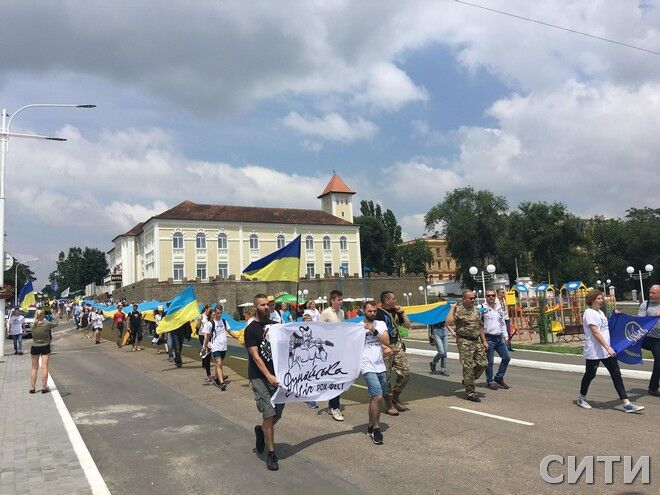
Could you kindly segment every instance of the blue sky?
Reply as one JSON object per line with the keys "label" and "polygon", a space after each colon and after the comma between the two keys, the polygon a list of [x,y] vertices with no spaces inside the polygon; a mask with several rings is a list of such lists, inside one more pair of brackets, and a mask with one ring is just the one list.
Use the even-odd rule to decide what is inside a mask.
{"label": "blue sky", "polygon": [[[7,249],[20,257],[40,257],[34,265],[42,287],[59,251],[74,245],[109,248],[113,236],[185,199],[215,203],[318,208],[317,196],[335,169],[358,194],[355,200],[374,199],[397,214],[407,238],[422,234],[424,213],[454,188],[470,185],[504,195],[513,209],[522,200],[564,201],[576,215],[622,216],[626,208],[659,205],[656,157],[660,154],[660,57],[471,8],[451,1],[297,2],[200,2],[166,1],[157,12],[149,1],[132,1],[41,4],[9,0],[3,6],[6,47],[0,55],[0,105],[11,111],[32,102],[90,102],[99,105],[95,110],[50,109],[24,112],[13,124],[13,130],[67,136],[68,143],[12,141],[7,170]],[[656,6],[604,0],[534,3],[522,1],[482,0],[480,4],[660,51],[660,16]]]}

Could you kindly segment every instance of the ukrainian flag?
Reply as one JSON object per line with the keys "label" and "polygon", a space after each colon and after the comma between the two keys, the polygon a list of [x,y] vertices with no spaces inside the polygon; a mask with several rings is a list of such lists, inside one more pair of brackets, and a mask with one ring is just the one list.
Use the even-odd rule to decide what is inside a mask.
{"label": "ukrainian flag", "polygon": [[185,289],[171,301],[166,314],[161,321],[157,328],[157,333],[160,334],[175,330],[184,325],[189,323],[200,316],[199,312],[198,305],[192,285],[190,285]]}
{"label": "ukrainian flag", "polygon": [[36,303],[35,293],[33,287],[32,282],[28,281],[23,287],[20,292],[18,299],[21,309],[26,309]]}
{"label": "ukrainian flag", "polygon": [[245,277],[252,280],[269,281],[287,281],[296,282],[299,280],[300,266],[301,242],[301,236],[297,236],[293,241],[282,248],[264,257],[249,264],[243,271]]}

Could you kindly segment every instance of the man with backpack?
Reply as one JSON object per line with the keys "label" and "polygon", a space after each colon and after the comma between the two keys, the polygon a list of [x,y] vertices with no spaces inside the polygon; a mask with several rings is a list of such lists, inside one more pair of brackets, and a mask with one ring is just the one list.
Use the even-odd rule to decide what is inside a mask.
{"label": "man with backpack", "polygon": [[[660,379],[660,321],[647,333],[642,342],[642,347],[652,352],[654,359],[654,364],[652,373],[648,387],[648,394],[655,396],[660,397],[659,385]],[[648,300],[640,305],[638,312],[638,316],[660,316],[660,285],[655,284],[649,290],[649,296]]]}

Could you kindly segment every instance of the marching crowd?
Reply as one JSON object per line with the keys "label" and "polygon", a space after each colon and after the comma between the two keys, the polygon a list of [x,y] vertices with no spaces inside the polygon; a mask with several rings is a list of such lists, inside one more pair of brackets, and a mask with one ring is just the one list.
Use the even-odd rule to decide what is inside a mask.
{"label": "marching crowd", "polygon": [[[485,304],[477,305],[475,291],[465,290],[459,302],[452,305],[446,320],[432,327],[432,338],[437,352],[429,366],[432,373],[449,377],[446,366],[449,333],[455,337],[463,373],[462,383],[465,389],[467,401],[482,402],[475,388],[475,382],[485,371],[487,388],[491,390],[511,389],[504,379],[510,359],[510,336],[503,293],[488,289]],[[396,416],[408,410],[401,397],[409,379],[410,371],[405,345],[401,337],[401,328],[411,328],[410,320],[391,291],[383,291],[378,302],[366,301],[361,308],[365,338],[360,370],[369,394],[367,434],[376,445],[384,442],[379,422],[383,402],[387,415]],[[342,291],[332,290],[329,296],[329,306],[320,312],[313,300],[297,310],[286,304],[275,310],[274,297],[261,294],[254,296],[254,316],[248,320],[244,333],[244,344],[248,352],[248,377],[263,423],[254,427],[257,453],[266,453],[266,465],[269,470],[278,470],[274,441],[274,426],[282,415],[284,404],[271,405],[271,398],[279,386],[279,381],[275,374],[269,341],[266,337],[272,324],[291,322],[301,316],[303,321],[328,322],[345,322]],[[585,297],[586,308],[583,317],[585,372],[582,378],[577,405],[585,409],[591,408],[586,399],[589,386],[601,362],[607,368],[625,412],[638,412],[645,408],[630,402],[626,393],[615,352],[611,346],[607,319],[602,310],[603,294],[592,288]],[[140,351],[145,324],[159,355],[165,344],[169,359],[177,368],[182,366],[181,352],[184,339],[192,337],[192,326],[188,324],[159,336],[156,329],[164,315],[162,309],[155,310],[153,320],[146,321],[135,303],[127,314],[120,303],[112,319],[118,349],[126,346],[132,351]],[[237,338],[223,317],[223,308],[219,304],[214,307],[206,306],[194,324],[200,341],[200,354],[206,382],[211,382],[223,391],[227,389],[227,379],[222,366],[226,355],[228,337]],[[32,329],[33,341],[31,351],[33,362],[30,378],[30,393],[34,393],[38,364],[41,357],[43,393],[48,392],[47,379],[52,325],[46,321],[44,311],[39,309]],[[84,305],[72,304],[71,313],[84,338],[94,338],[96,344],[100,343],[104,317],[103,312]],[[654,358],[654,366],[648,389],[649,395],[660,396],[658,386],[660,378],[660,321],[644,338],[643,347],[651,351]],[[25,320],[17,308],[8,320],[7,333],[14,341],[15,354],[22,354],[21,337],[25,332]],[[639,307],[639,316],[660,316],[660,285],[653,285],[649,292],[649,301]],[[344,421],[339,394],[328,402],[328,413],[337,421]],[[494,373],[494,353],[502,358],[498,368]],[[317,403],[309,403],[311,407],[318,407]],[[215,369],[211,373],[211,360]]]}

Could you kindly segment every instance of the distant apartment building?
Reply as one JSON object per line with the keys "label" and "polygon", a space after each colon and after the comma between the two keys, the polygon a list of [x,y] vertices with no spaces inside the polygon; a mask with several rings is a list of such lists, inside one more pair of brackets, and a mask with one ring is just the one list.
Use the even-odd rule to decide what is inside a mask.
{"label": "distant apartment building", "polygon": [[441,237],[437,231],[432,235],[425,235],[417,239],[408,240],[403,243],[404,245],[411,244],[420,239],[426,242],[429,246],[433,254],[433,261],[426,266],[427,274],[427,280],[432,283],[451,279],[455,276],[457,269],[456,261],[451,256],[447,247],[447,240]]}

